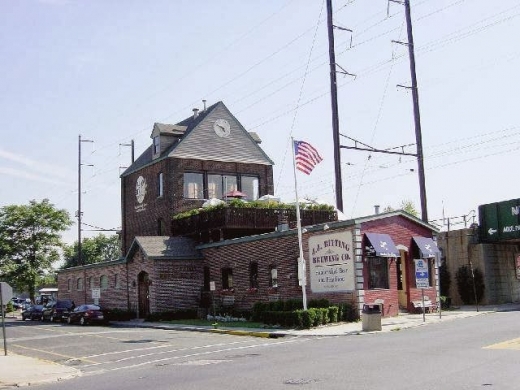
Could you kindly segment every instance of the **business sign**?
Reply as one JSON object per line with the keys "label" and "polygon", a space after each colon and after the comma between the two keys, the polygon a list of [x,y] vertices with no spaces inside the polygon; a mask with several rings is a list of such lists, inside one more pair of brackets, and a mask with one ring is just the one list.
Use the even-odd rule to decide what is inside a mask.
{"label": "business sign", "polygon": [[511,200],[483,205],[478,208],[479,212],[480,234],[481,240],[487,242],[497,242],[515,239],[520,239],[520,198]]}
{"label": "business sign", "polygon": [[309,252],[309,269],[310,273],[311,289],[313,293],[326,292],[338,292],[351,291],[355,290],[355,274],[354,257],[353,238],[351,230],[338,233],[320,235],[310,237],[308,242]]}
{"label": "business sign", "polygon": [[415,263],[415,267],[416,285],[417,288],[430,288],[429,281],[428,260],[418,259],[414,259]]}
{"label": "business sign", "polygon": [[92,288],[92,298],[95,299],[100,299],[101,295],[101,289],[99,288]]}

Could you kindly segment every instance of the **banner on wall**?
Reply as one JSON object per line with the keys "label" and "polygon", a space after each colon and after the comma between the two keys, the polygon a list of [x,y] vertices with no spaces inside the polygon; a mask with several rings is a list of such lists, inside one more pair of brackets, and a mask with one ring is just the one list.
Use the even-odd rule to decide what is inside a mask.
{"label": "banner on wall", "polygon": [[353,238],[351,230],[342,232],[309,237],[309,269],[310,273],[311,289],[313,293],[326,292],[342,292],[355,290],[355,274],[354,259]]}

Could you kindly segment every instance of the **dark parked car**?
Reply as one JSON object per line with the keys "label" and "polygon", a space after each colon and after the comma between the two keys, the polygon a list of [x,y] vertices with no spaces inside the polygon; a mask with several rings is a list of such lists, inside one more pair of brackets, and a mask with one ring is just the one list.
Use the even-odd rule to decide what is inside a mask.
{"label": "dark parked car", "polygon": [[57,299],[59,300],[50,302],[44,306],[41,317],[42,321],[48,320],[52,322],[64,320],[67,316],[69,312],[73,310],[75,306],[73,300],[61,299]]}
{"label": "dark parked car", "polygon": [[77,307],[72,311],[67,314],[67,323],[71,324],[74,323],[79,323],[80,325],[84,325],[94,323],[107,324],[107,319],[104,312],[99,306],[91,304],[87,304],[85,305],[81,305]]}
{"label": "dark parked car", "polygon": [[41,319],[42,315],[43,305],[30,305],[24,309],[21,314],[22,318],[24,321],[28,319],[33,320],[37,320]]}

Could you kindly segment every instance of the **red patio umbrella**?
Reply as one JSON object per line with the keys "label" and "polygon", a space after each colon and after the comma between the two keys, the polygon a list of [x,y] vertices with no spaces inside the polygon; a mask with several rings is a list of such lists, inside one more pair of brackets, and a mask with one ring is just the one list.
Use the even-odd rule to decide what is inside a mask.
{"label": "red patio umbrella", "polygon": [[246,196],[248,195],[242,192],[237,190],[233,190],[225,194],[225,197],[240,198],[248,197]]}

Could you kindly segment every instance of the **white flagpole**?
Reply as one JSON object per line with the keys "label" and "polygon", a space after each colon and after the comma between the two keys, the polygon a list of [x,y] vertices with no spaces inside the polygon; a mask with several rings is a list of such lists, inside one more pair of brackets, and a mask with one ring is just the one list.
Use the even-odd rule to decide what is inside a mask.
{"label": "white flagpole", "polygon": [[296,204],[297,230],[298,234],[299,252],[298,266],[299,274],[299,281],[302,288],[303,308],[305,310],[307,310],[306,283],[306,264],[303,252],[302,233],[299,202],[297,187],[296,163],[295,158],[295,148],[294,139],[295,138],[291,137],[292,150],[293,160],[294,182],[295,186]]}

